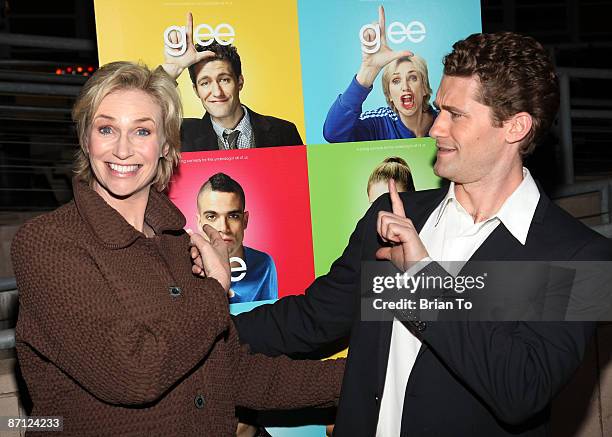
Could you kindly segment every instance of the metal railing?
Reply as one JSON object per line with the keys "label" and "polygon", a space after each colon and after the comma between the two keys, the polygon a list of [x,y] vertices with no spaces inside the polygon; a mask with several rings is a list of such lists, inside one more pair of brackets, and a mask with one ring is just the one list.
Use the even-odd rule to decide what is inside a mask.
{"label": "metal railing", "polygon": [[43,48],[72,51],[96,51],[96,45],[95,41],[86,39],[58,37],[33,35],[27,34],[5,33],[0,33],[0,45]]}
{"label": "metal railing", "polygon": [[[16,306],[18,301],[18,292],[15,277],[9,278],[0,278],[0,302],[3,305],[12,306]],[[7,349],[15,348],[15,328],[9,328],[0,330],[0,350]],[[9,313],[12,311],[5,311],[5,313]]]}
{"label": "metal railing", "polygon": [[561,147],[561,163],[563,171],[563,184],[568,185],[575,183],[574,164],[574,152],[572,132],[572,119],[612,119],[612,108],[603,109],[572,109],[571,89],[570,80],[575,78],[586,79],[598,79],[608,80],[612,79],[612,70],[587,68],[572,68],[558,67],[557,72],[559,77],[560,87],[560,99],[559,124]]}
{"label": "metal railing", "polygon": [[608,238],[612,238],[612,211],[610,208],[612,204],[612,179],[603,180],[579,182],[557,188],[551,193],[553,200],[559,200],[565,198],[593,193],[599,193],[600,203],[599,212],[598,216],[601,220],[601,224],[591,225],[592,229]]}

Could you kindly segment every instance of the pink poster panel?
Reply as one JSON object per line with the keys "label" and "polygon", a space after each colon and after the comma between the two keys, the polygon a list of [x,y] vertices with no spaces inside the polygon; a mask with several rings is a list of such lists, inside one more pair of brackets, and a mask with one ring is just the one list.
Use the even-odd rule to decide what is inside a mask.
{"label": "pink poster panel", "polygon": [[243,245],[268,253],[273,258],[278,274],[278,297],[294,294],[301,294],[314,278],[314,266],[306,151],[305,146],[292,146],[255,149],[182,153],[180,165],[170,184],[169,197],[187,218],[186,228],[201,231],[198,222],[197,196],[201,186],[215,173],[224,173],[240,184],[245,194],[245,209],[248,213],[248,224],[244,232]]}

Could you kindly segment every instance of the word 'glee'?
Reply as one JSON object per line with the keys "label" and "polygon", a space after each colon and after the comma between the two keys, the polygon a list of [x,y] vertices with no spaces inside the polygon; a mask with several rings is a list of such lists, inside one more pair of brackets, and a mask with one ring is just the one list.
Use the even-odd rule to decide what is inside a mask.
{"label": "word 'glee'", "polygon": [[[233,43],[235,35],[235,30],[230,24],[224,23],[220,23],[213,29],[209,24],[201,24],[196,27],[193,34],[194,43],[205,47],[210,45],[214,41],[221,45],[229,45]],[[187,51],[187,40],[186,27],[174,25],[166,28],[164,32],[164,43],[166,53],[171,56],[181,56]],[[177,42],[170,41],[170,32],[177,32],[179,37]]]}
{"label": "word 'glee'", "polygon": [[[387,29],[386,35],[389,41],[396,44],[401,44],[407,39],[413,43],[420,43],[426,38],[426,29],[424,24],[419,21],[412,21],[406,25],[400,22],[396,21],[390,24]],[[380,26],[377,22],[376,24],[366,24],[362,26],[359,32],[360,41],[362,45],[362,51],[368,54],[376,53],[381,48],[381,33]],[[370,41],[365,40],[365,35],[368,30],[372,30],[375,35],[374,39]]]}

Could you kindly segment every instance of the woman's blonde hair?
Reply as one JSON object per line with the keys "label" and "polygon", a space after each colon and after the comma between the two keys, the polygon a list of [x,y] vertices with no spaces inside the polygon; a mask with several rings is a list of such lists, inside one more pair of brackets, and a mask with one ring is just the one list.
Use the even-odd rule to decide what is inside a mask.
{"label": "woman's blonde hair", "polygon": [[167,146],[167,153],[159,159],[158,167],[153,186],[159,191],[165,189],[180,158],[180,128],[182,117],[182,110],[180,98],[176,89],[176,84],[161,68],[151,71],[147,66],[124,61],[110,63],[103,66],[90,78],[83,87],[72,110],[72,117],[75,123],[80,146],[75,159],[75,171],[77,178],[91,184],[93,180],[93,174],[88,154],[88,146],[93,118],[101,102],[107,95],[120,90],[139,90],[144,92],[152,98],[161,108],[162,116],[161,138],[162,144]]}
{"label": "woman's blonde hair", "polygon": [[415,191],[414,184],[410,169],[406,161],[400,157],[394,156],[396,157],[389,157],[375,167],[368,180],[366,194],[369,194],[370,187],[374,184],[380,182],[388,182],[389,179],[394,179],[397,185],[398,191],[407,191],[405,192]]}
{"label": "woman's blonde hair", "polygon": [[422,106],[423,112],[427,112],[429,108],[429,102],[432,92],[428,76],[428,68],[425,59],[418,55],[414,54],[412,56],[400,58],[388,64],[384,69],[381,80],[384,95],[388,105],[394,112],[397,112],[390,95],[389,84],[391,77],[398,65],[404,62],[409,62],[413,64],[415,70],[419,75],[426,94],[423,99]]}

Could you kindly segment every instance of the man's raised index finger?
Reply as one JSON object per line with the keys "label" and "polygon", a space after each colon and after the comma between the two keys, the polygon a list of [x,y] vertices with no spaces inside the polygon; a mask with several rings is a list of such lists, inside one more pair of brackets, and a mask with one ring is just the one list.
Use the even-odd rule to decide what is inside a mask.
{"label": "man's raised index finger", "polygon": [[388,182],[388,185],[391,202],[393,214],[397,215],[401,217],[406,217],[404,207],[400,197],[398,193],[394,179],[390,178]]}

